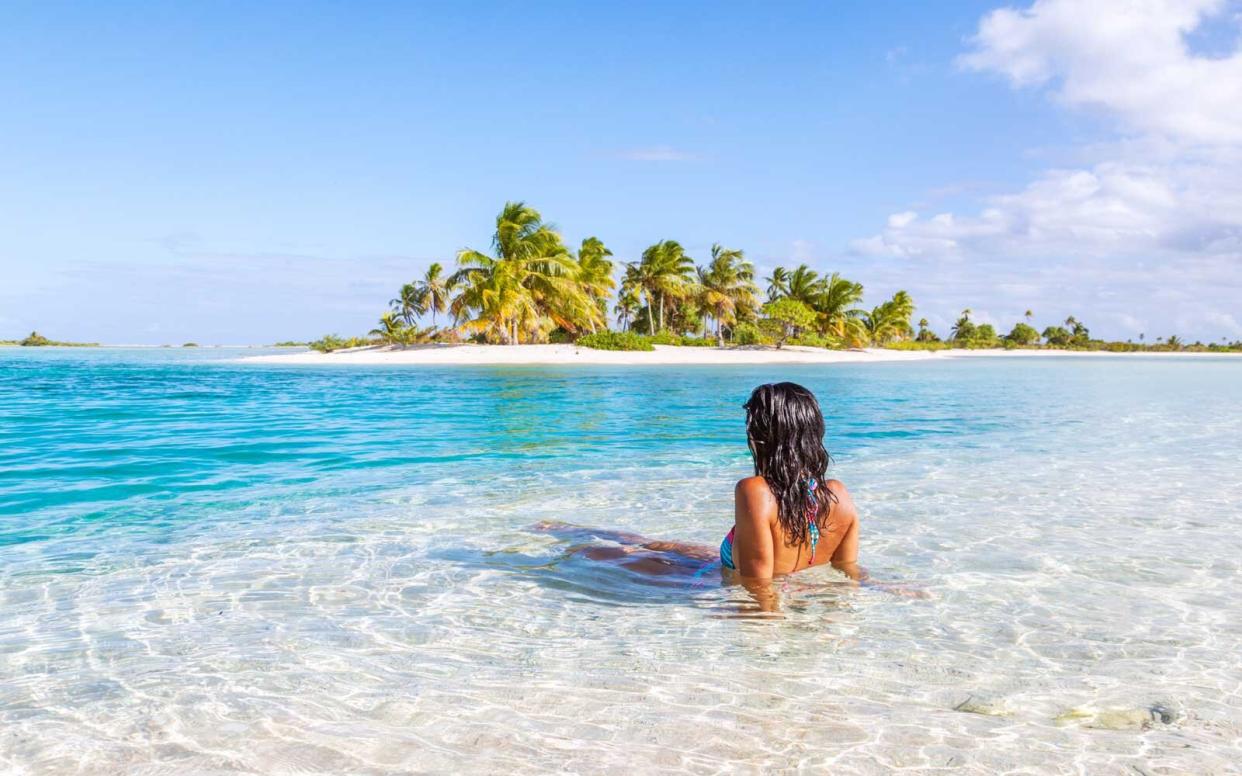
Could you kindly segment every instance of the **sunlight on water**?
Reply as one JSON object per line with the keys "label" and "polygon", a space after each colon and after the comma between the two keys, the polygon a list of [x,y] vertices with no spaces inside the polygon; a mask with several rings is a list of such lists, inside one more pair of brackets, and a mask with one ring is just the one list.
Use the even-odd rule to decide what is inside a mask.
{"label": "sunlight on water", "polygon": [[[0,354],[0,772],[525,772],[819,768],[842,774],[932,770],[1226,773],[1242,758],[1242,531],[1242,359],[999,359],[860,366],[753,368],[310,369],[233,364],[227,351],[17,351]],[[863,563],[876,577],[928,592],[926,601],[851,586],[831,571],[814,570],[780,582],[782,616],[762,616],[739,589],[721,586],[718,573],[653,579],[589,559],[581,539],[533,527],[546,519],[716,545],[730,523],[732,482],[749,471],[739,406],[757,382],[796,379],[819,393],[829,419],[829,447],[864,516]]]}

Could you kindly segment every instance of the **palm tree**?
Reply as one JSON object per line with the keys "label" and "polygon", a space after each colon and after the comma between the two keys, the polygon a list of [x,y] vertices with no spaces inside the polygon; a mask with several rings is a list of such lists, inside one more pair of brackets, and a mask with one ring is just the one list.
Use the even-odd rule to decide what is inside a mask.
{"label": "palm tree", "polygon": [[419,294],[425,310],[430,311],[433,327],[435,323],[436,314],[445,312],[454,285],[451,278],[442,278],[443,266],[437,262],[433,262],[427,270],[423,278],[417,286]]}
{"label": "palm tree", "polygon": [[606,328],[607,302],[609,294],[617,285],[613,275],[613,262],[609,259],[613,254],[597,237],[588,237],[582,241],[577,257],[578,271],[578,281],[583,291],[593,304],[592,313],[586,321],[592,333],[596,331],[597,324]]}
{"label": "palm tree", "polygon": [[418,286],[412,283],[402,285],[398,297],[389,301],[393,311],[407,326],[412,326],[415,318],[425,313],[426,309],[423,296]]}
{"label": "palm tree", "polygon": [[[892,299],[876,307],[862,317],[862,323],[872,343],[882,345],[894,339],[909,337],[912,332],[908,319],[913,310],[913,302],[908,293],[900,290]],[[925,318],[921,323],[924,329],[926,324]]]}
{"label": "palm tree", "polygon": [[523,313],[528,312],[532,300],[521,286],[513,266],[504,261],[476,253],[468,256],[459,256],[459,262],[464,266],[452,275],[460,292],[450,301],[449,310],[456,321],[464,321],[460,326],[467,330],[481,333],[488,339],[516,345],[518,338],[517,325]]}
{"label": "palm tree", "polygon": [[1024,314],[1024,317],[1029,325],[1033,318],[1033,313],[1031,309],[1027,309]]}
{"label": "palm tree", "polygon": [[654,297],[657,292],[654,290],[658,282],[655,271],[655,266],[650,263],[645,264],[641,262],[628,262],[622,279],[621,296],[631,298],[637,302],[639,307],[645,307],[647,318],[647,330],[649,334],[654,334],[656,330],[654,323]]}
{"label": "palm tree", "polygon": [[920,318],[918,325],[918,330],[916,338],[918,342],[932,342],[937,340],[936,336],[929,328],[929,321],[925,318]]}
{"label": "palm tree", "polygon": [[891,313],[891,309],[882,304],[872,309],[869,313],[865,313],[861,320],[871,342],[878,345],[882,345],[896,336],[895,321]]}
{"label": "palm tree", "polygon": [[961,315],[954,325],[951,331],[951,338],[954,340],[964,340],[969,339],[974,333],[975,327],[970,318],[972,311],[969,307],[962,311]]}
{"label": "palm tree", "polygon": [[864,312],[854,306],[862,301],[863,288],[861,284],[846,279],[835,273],[822,281],[822,290],[815,299],[812,306],[817,312],[822,330],[847,342],[855,343],[863,341],[867,335],[861,321]]}
{"label": "palm tree", "polygon": [[765,279],[768,284],[767,289],[768,301],[775,301],[787,295],[789,288],[789,272],[782,266],[778,266],[773,269],[771,276]]}
{"label": "palm tree", "polygon": [[628,331],[631,317],[636,314],[642,306],[641,299],[636,289],[627,287],[623,284],[614,311],[617,315],[623,331]]}
{"label": "palm tree", "polygon": [[715,332],[718,344],[723,347],[723,327],[736,322],[736,313],[740,308],[756,308],[758,289],[755,284],[753,266],[744,260],[744,253],[740,250],[727,249],[717,243],[712,246],[710,265],[697,268],[700,305],[711,315],[715,322]]}
{"label": "palm tree", "polygon": [[492,256],[468,248],[458,253],[459,269],[449,281],[463,288],[450,304],[450,311],[459,319],[474,314],[462,327],[515,344],[521,343],[524,333],[528,340],[541,337],[557,325],[576,332],[576,323],[589,319],[591,302],[578,283],[579,267],[552,225],[544,223],[538,211],[522,202],[508,202],[497,217]]}
{"label": "palm tree", "polygon": [[1065,320],[1065,325],[1070,331],[1075,342],[1079,344],[1083,344],[1090,340],[1089,331],[1085,324],[1078,320],[1075,316],[1071,315]]}
{"label": "palm tree", "polygon": [[817,303],[818,298],[824,290],[824,282],[815,271],[811,270],[806,264],[801,264],[789,274],[787,282],[785,296],[800,302],[814,309]]}
{"label": "palm tree", "polygon": [[910,324],[910,318],[914,311],[915,307],[912,297],[904,290],[899,290],[887,304],[891,306],[892,314],[896,320],[897,337],[902,339],[912,337],[914,332]]}
{"label": "palm tree", "polygon": [[660,330],[664,329],[666,300],[680,300],[689,296],[693,286],[692,275],[695,266],[680,244],[671,240],[663,240],[648,247],[643,253],[640,261],[628,263],[625,281],[641,292],[647,304],[649,331],[655,333],[652,309],[658,304]]}
{"label": "palm tree", "polygon": [[377,328],[370,330],[369,335],[378,337],[387,344],[404,346],[411,343],[417,335],[417,330],[412,327],[395,311],[384,312],[381,317]]}

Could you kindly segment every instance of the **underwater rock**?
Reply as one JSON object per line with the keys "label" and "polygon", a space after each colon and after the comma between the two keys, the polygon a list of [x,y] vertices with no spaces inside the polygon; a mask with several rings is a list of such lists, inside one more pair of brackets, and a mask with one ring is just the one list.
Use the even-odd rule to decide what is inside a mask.
{"label": "underwater rock", "polygon": [[1177,721],[1177,713],[1170,708],[1161,704],[1153,704],[1149,709],[1154,722],[1167,725],[1172,724]]}
{"label": "underwater rock", "polygon": [[1157,724],[1166,725],[1176,722],[1176,712],[1160,703],[1144,708],[1114,708],[1097,709],[1089,707],[1079,707],[1068,710],[1057,716],[1054,721],[1059,725],[1077,724],[1087,729],[1120,730],[1146,730]]}

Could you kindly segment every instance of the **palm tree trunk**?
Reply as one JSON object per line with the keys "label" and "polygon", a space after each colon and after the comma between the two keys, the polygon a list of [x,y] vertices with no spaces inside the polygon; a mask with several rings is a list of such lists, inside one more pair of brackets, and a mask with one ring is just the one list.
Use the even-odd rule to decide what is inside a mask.
{"label": "palm tree trunk", "polygon": [[664,304],[664,296],[662,293],[660,296],[659,309],[659,313],[660,331],[663,331],[665,327]]}
{"label": "palm tree trunk", "polygon": [[654,335],[655,333],[653,314],[653,310],[652,309],[654,300],[649,295],[648,300],[647,308],[649,329],[649,334]]}

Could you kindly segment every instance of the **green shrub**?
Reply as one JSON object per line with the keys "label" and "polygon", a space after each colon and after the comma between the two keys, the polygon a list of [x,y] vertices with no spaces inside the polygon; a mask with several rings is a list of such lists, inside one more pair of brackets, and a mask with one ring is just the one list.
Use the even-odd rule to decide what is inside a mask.
{"label": "green shrub", "polygon": [[943,350],[955,347],[955,343],[939,341],[928,341],[908,340],[906,341],[898,341],[885,344],[883,348],[904,351],[936,351]]}
{"label": "green shrub", "polygon": [[718,343],[715,337],[699,337],[683,336],[678,344],[688,347],[717,347]]}
{"label": "green shrub", "polygon": [[1064,347],[1070,344],[1072,336],[1069,331],[1062,327],[1056,326],[1049,326],[1042,332],[1042,336],[1049,345],[1056,347]]}
{"label": "green shrub", "polygon": [[681,345],[682,337],[667,330],[661,330],[649,338],[652,345],[665,345],[674,346]]}
{"label": "green shrub", "polygon": [[744,346],[764,345],[771,344],[771,339],[764,334],[755,323],[738,323],[733,330],[733,344]]}
{"label": "green shrub", "polygon": [[789,339],[787,344],[806,347],[829,348],[833,348],[836,344],[831,338],[814,332],[807,331]]}
{"label": "green shrub", "polygon": [[1009,334],[1004,338],[1007,343],[1012,343],[1015,345],[1032,345],[1038,343],[1040,339],[1040,334],[1034,327],[1022,322],[1018,322],[1014,326]]}
{"label": "green shrub", "polygon": [[628,331],[621,332],[611,331],[604,331],[583,336],[577,340],[577,345],[594,349],[620,351],[654,351],[653,342],[654,338],[644,336]]}
{"label": "green shrub", "polygon": [[343,347],[343,341],[338,335],[326,335],[320,339],[310,342],[309,347],[316,351],[325,353],[334,351]]}
{"label": "green shrub", "polygon": [[977,326],[973,335],[968,343],[968,347],[973,348],[997,348],[1000,344],[999,339],[993,326],[985,323]]}
{"label": "green shrub", "polygon": [[778,349],[788,340],[800,335],[815,322],[815,312],[802,302],[788,297],[766,303],[762,309],[767,318],[759,322],[760,330],[775,340]]}
{"label": "green shrub", "polygon": [[332,352],[337,350],[369,346],[377,344],[374,340],[360,337],[353,337],[346,339],[330,334],[318,340],[308,343],[308,347],[319,352],[326,353]]}

